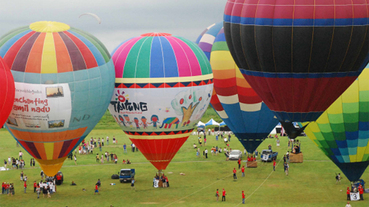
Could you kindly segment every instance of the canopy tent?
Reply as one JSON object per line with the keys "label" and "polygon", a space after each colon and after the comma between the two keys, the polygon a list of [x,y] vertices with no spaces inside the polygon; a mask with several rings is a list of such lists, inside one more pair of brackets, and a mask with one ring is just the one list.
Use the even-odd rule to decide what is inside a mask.
{"label": "canopy tent", "polygon": [[226,124],[224,121],[220,123],[219,126],[225,126]]}
{"label": "canopy tent", "polygon": [[197,127],[201,126],[205,126],[205,123],[204,123],[200,121],[197,123]]}
{"label": "canopy tent", "polygon": [[205,126],[214,125],[219,126],[220,124],[213,119],[209,120],[206,124],[205,122]]}

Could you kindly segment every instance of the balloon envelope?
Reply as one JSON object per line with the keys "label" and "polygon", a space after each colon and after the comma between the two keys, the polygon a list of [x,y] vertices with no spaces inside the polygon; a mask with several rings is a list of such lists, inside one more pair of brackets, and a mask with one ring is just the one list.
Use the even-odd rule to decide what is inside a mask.
{"label": "balloon envelope", "polygon": [[4,123],[7,119],[12,109],[14,101],[15,91],[14,81],[13,77],[9,68],[2,58],[0,56],[0,126],[3,126]]}
{"label": "balloon envelope", "polygon": [[234,59],[247,81],[272,111],[274,111],[280,121],[286,122],[299,121],[315,121],[347,88],[356,78],[367,64],[369,47],[368,40],[369,33],[367,32],[369,13],[367,12],[368,2],[346,0],[338,1],[323,1],[319,3],[313,0],[299,1],[259,1],[254,3],[235,0],[228,0],[224,14],[224,28],[228,46]]}
{"label": "balloon envelope", "polygon": [[150,33],[129,39],[116,48],[112,55],[116,72],[116,85],[115,92],[108,109],[123,130],[148,160],[159,170],[165,170],[167,166],[188,137],[206,110],[210,101],[213,85],[212,80],[213,76],[210,65],[205,55],[197,45],[183,38],[164,33]]}
{"label": "balloon envelope", "polygon": [[[214,89],[213,94],[216,94],[216,98],[211,98],[211,103],[226,124],[232,131],[243,145],[248,152],[253,153],[260,144],[272,130],[278,122],[274,115],[262,101],[245,79],[240,72],[230,53],[225,40],[224,29],[220,27],[211,48],[210,61],[213,70],[214,78]],[[200,47],[206,49],[206,44],[199,45]],[[215,25],[222,25],[222,22]],[[217,106],[219,102],[221,106]]]}
{"label": "balloon envelope", "polygon": [[58,172],[67,156],[94,127],[106,111],[114,89],[114,68],[109,54],[101,42],[91,35],[63,23],[44,21],[33,23],[29,26],[19,28],[8,33],[0,39],[0,56],[4,57],[4,61],[10,66],[15,82],[16,91],[13,109],[7,122],[8,130],[27,152],[31,154],[40,164],[46,175],[53,176]]}
{"label": "balloon envelope", "polygon": [[305,132],[308,136],[342,171],[350,181],[358,181],[369,164],[369,148],[368,144],[369,138],[369,68],[366,68],[352,85],[318,118],[316,122],[312,122],[305,128]]}

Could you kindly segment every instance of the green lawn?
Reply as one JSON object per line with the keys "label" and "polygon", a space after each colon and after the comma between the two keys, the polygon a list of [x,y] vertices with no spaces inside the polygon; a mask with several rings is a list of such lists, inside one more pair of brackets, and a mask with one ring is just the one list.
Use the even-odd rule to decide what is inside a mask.
{"label": "green lawn", "polygon": [[[95,161],[96,149],[93,155],[78,155],[78,165],[74,165],[74,161],[66,160],[61,170],[65,176],[65,183],[57,188],[57,193],[51,198],[45,198],[37,199],[33,191],[32,184],[34,180],[40,181],[40,169],[36,163],[36,169],[30,169],[28,163],[31,157],[26,153],[25,158],[27,164],[24,170],[29,179],[27,194],[23,194],[23,186],[19,179],[20,170],[0,171],[0,182],[15,182],[15,196],[11,197],[4,195],[0,195],[0,206],[130,206],[234,206],[241,205],[241,191],[244,190],[247,198],[245,206],[344,206],[346,202],[345,190],[350,182],[344,177],[342,183],[335,185],[334,173],[339,171],[307,137],[300,138],[304,155],[304,163],[290,165],[290,176],[284,176],[282,163],[278,162],[277,170],[272,173],[272,163],[260,163],[257,169],[246,169],[246,177],[242,178],[240,172],[237,182],[232,179],[232,169],[238,165],[235,161],[225,161],[225,155],[214,156],[210,154],[209,158],[197,157],[192,145],[196,140],[197,136],[191,136],[178,152],[165,172],[169,176],[170,188],[162,189],[154,189],[151,181],[157,170],[139,152],[123,154],[122,143],[130,145],[130,141],[120,129],[94,129],[88,137],[110,137],[116,135],[119,145],[106,145],[103,150],[118,154],[119,164],[106,163],[98,165]],[[10,156],[17,156],[22,147],[16,147],[16,142],[6,130],[2,129],[0,133],[1,140],[0,157],[4,159]],[[136,190],[130,189],[130,184],[123,184],[109,178],[112,174],[116,173],[122,168],[136,168]],[[281,137],[281,147],[277,148],[274,139],[267,139],[259,148],[259,152],[269,144],[273,144],[273,149],[281,154],[286,152],[287,146],[287,138]],[[215,197],[215,190],[225,188],[227,192],[227,201],[217,203]],[[101,195],[94,195],[94,185],[99,177],[102,182]],[[214,145],[225,147],[221,141],[216,142],[214,136],[209,136],[208,141],[208,148]],[[243,149],[238,140],[233,136],[229,146],[234,149]],[[369,206],[369,201],[365,200],[360,202],[354,202],[353,206]],[[133,165],[126,165],[120,164],[123,159],[129,159],[133,161]],[[367,179],[369,171],[366,171],[362,178]],[[75,181],[78,186],[70,186],[71,181]],[[179,174],[185,172],[185,177]],[[81,191],[84,187],[88,191]],[[108,185],[115,182],[117,185]]]}

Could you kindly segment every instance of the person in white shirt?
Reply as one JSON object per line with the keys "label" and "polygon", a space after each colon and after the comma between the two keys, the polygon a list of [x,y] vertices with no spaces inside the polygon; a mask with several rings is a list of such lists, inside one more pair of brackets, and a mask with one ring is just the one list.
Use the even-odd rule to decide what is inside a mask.
{"label": "person in white shirt", "polygon": [[350,204],[350,202],[347,202],[346,206],[344,207],[352,207]]}

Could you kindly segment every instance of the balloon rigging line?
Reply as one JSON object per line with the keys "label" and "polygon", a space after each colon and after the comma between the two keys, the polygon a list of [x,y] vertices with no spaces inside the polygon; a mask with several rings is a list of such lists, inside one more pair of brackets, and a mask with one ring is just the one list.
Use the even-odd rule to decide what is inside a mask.
{"label": "balloon rigging line", "polygon": [[[245,198],[245,204],[247,200],[247,199],[251,197],[257,190],[258,192],[258,190],[262,185],[263,187],[263,185],[273,173],[274,172],[276,171],[272,170],[270,173],[260,185],[248,196]],[[279,164],[282,160],[281,158],[277,164],[276,163],[276,168],[277,168]],[[235,206],[240,206],[238,205],[242,204],[242,200],[240,203]]]}

